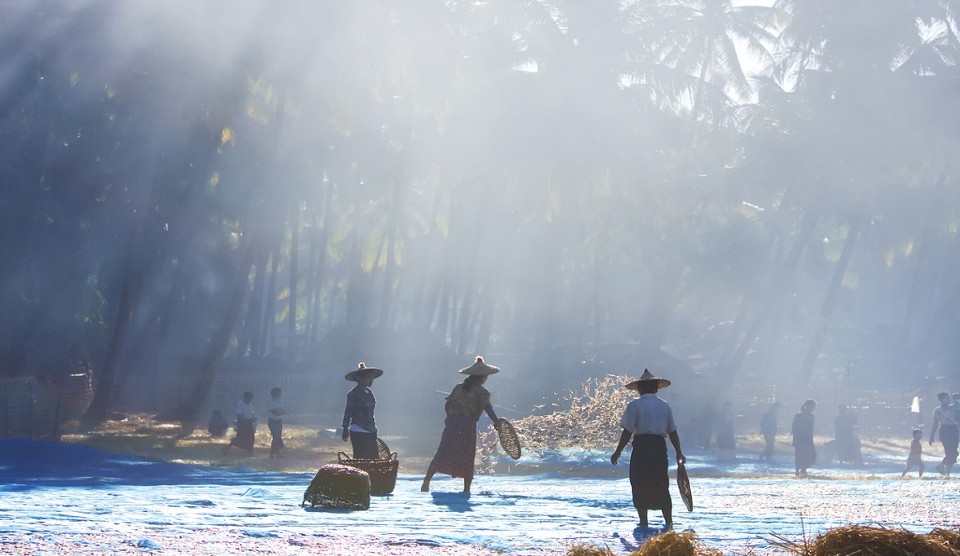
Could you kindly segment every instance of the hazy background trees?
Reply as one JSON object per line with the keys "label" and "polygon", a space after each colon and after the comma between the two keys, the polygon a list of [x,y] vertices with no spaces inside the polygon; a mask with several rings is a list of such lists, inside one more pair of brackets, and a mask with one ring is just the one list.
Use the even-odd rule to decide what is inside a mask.
{"label": "hazy background trees", "polygon": [[568,1],[135,2],[95,0],[65,3],[39,0],[4,4],[0,19],[0,375],[63,374],[87,359],[96,370],[98,416],[121,403],[116,394],[139,376],[190,376],[199,386],[174,414],[195,418],[214,374],[238,369],[315,374],[317,390],[342,389],[342,375],[362,359],[395,372],[397,395],[415,401],[425,388],[449,388],[475,354],[508,363],[517,408],[603,372],[640,373],[644,367],[687,378],[705,395],[720,398],[738,384],[778,385],[809,396],[824,390],[870,388],[922,389],[957,378],[960,301],[957,98],[957,2],[946,0],[779,1],[758,7],[728,0]]}

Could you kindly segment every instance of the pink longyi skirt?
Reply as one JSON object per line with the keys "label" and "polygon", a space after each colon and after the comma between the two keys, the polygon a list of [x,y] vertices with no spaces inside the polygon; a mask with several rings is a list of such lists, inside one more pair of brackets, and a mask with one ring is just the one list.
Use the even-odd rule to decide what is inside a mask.
{"label": "pink longyi skirt", "polygon": [[455,478],[474,477],[474,461],[476,450],[477,427],[475,419],[461,415],[448,415],[445,420],[445,425],[440,444],[430,466],[438,472],[448,474]]}

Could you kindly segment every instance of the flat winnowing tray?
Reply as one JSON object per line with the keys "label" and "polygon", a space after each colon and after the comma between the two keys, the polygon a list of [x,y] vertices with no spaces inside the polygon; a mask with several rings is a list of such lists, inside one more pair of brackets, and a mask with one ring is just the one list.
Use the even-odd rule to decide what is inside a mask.
{"label": "flat winnowing tray", "polygon": [[521,455],[521,448],[519,436],[510,422],[501,417],[494,425],[498,435],[500,445],[509,456],[514,459],[519,459]]}

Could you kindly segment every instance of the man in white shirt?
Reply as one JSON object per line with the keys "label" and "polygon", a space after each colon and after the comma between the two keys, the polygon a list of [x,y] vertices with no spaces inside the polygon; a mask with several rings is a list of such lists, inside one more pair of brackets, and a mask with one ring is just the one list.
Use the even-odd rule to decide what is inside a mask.
{"label": "man in white shirt", "polygon": [[672,529],[672,501],[670,496],[666,439],[669,438],[674,447],[678,464],[685,462],[671,407],[667,402],[656,395],[657,391],[670,385],[670,381],[656,376],[646,369],[640,379],[627,384],[626,388],[637,391],[641,396],[627,405],[621,421],[623,429],[617,448],[611,457],[611,463],[616,465],[626,444],[633,438],[633,449],[631,454],[629,475],[634,505],[637,510],[640,528],[648,528],[647,510],[660,509],[663,515],[665,531]]}

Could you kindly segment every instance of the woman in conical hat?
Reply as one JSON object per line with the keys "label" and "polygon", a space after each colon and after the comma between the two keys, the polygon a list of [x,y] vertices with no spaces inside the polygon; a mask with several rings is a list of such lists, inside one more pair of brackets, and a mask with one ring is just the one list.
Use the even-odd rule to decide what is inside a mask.
{"label": "woman in conical hat", "polygon": [[657,395],[657,391],[670,385],[671,381],[654,375],[647,369],[638,380],[629,383],[624,387],[638,392],[641,396],[627,405],[621,420],[622,432],[617,448],[611,457],[611,463],[616,465],[625,446],[633,438],[633,444],[629,473],[634,505],[638,513],[640,528],[648,528],[647,510],[661,509],[664,520],[664,529],[672,529],[672,502],[669,491],[668,462],[666,443],[668,437],[674,448],[678,464],[685,462],[671,406]]}
{"label": "woman in conical hat", "polygon": [[483,386],[489,376],[500,371],[499,368],[486,364],[482,357],[478,356],[472,365],[458,371],[462,374],[468,375],[461,383],[457,385],[446,399],[445,408],[446,415],[445,424],[439,447],[429,466],[421,487],[421,492],[428,492],[431,480],[435,473],[440,472],[456,477],[462,477],[464,481],[464,493],[469,494],[474,474],[474,458],[476,451],[477,423],[484,411],[494,423],[498,420],[491,404],[491,394]]}
{"label": "woman in conical hat", "polygon": [[373,380],[381,376],[383,371],[377,368],[368,367],[361,361],[356,369],[345,374],[345,380],[357,383],[355,387],[347,393],[347,402],[342,424],[342,438],[345,442],[349,439],[352,443],[354,459],[378,459],[377,431],[374,413],[376,404],[376,400],[371,389]]}

